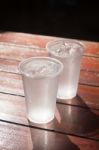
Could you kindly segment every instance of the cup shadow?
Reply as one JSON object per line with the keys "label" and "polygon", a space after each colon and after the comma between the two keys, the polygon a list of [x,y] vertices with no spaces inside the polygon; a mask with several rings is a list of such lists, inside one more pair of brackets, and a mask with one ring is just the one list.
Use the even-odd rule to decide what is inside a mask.
{"label": "cup shadow", "polygon": [[[62,131],[62,132],[79,136],[83,136],[88,138],[99,139],[99,115],[98,117],[99,111],[96,112],[91,109],[84,103],[83,98],[82,100],[78,94],[74,99],[70,100],[71,105],[65,103],[59,102],[57,103],[56,108],[55,119],[50,122],[46,124],[36,124],[32,122],[29,121],[29,125],[33,127],[34,126],[39,128],[37,130],[35,127],[35,131],[33,130],[34,128],[31,128],[31,135],[33,143],[34,150],[38,149],[41,150],[47,150],[45,149],[52,150],[56,149],[58,150],[62,149],[63,150],[68,149],[75,150],[79,150],[79,147],[73,143],[67,135],[57,133],[57,131]],[[79,102],[80,106],[84,106],[82,107],[72,105],[73,101],[75,101]],[[53,130],[49,132],[48,130]]]}
{"label": "cup shadow", "polygon": [[78,94],[74,99],[71,100],[71,104],[72,104],[74,100],[78,102],[79,102],[80,106],[84,106],[82,107],[81,107],[73,105],[71,105],[73,106],[60,103],[57,103],[57,109],[58,113],[56,115],[56,119],[59,120],[59,114],[61,119],[60,122],[58,121],[61,127],[61,129],[70,133],[81,135],[83,135],[89,137],[97,137],[95,136],[99,135],[99,111],[93,110],[88,107],[84,102]]}
{"label": "cup shadow", "polygon": [[68,149],[66,150],[80,150],[78,146],[71,142],[71,140],[65,135],[60,134],[53,132],[55,133],[51,132],[42,130],[39,130],[31,128],[30,131],[31,129],[31,136],[33,143],[33,150],[56,150],[54,149],[60,150],[60,149],[64,150]]}

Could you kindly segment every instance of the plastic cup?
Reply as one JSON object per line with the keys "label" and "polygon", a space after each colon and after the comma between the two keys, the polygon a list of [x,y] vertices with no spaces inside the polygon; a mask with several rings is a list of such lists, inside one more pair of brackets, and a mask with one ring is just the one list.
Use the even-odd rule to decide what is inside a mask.
{"label": "plastic cup", "polygon": [[80,72],[80,64],[82,55],[84,50],[84,46],[80,42],[73,40],[59,40],[55,41],[52,41],[47,43],[46,47],[49,53],[49,56],[55,58],[56,58],[63,63],[64,68],[60,76],[59,83],[58,91],[57,96],[58,99],[62,99],[64,100],[71,99],[76,96],[78,87],[79,76]]}
{"label": "plastic cup", "polygon": [[27,111],[27,116],[30,121],[36,123],[47,123],[53,120],[55,112],[56,100],[58,85],[58,79],[61,72],[63,68],[63,64],[59,61],[53,58],[47,57],[32,57],[20,63],[19,68],[22,75],[24,91],[25,92]]}

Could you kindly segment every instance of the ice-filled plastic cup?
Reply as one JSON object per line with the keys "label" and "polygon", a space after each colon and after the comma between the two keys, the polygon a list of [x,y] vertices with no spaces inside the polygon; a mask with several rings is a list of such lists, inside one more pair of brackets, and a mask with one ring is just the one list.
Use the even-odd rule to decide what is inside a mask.
{"label": "ice-filled plastic cup", "polygon": [[53,120],[55,112],[56,100],[58,85],[58,80],[59,76],[61,73],[63,68],[63,64],[59,61],[53,58],[47,57],[32,57],[20,63],[19,68],[22,75],[24,91],[25,92],[27,111],[27,116],[30,121],[36,123],[47,123]]}
{"label": "ice-filled plastic cup", "polygon": [[75,97],[77,93],[78,85],[80,70],[80,64],[83,52],[85,47],[84,46],[82,43],[75,40],[59,40],[55,41],[51,41],[47,43],[46,47],[48,51],[50,57],[55,58],[62,62],[64,67],[64,68],[60,76],[57,97],[60,101],[60,99],[66,100],[71,99]]}

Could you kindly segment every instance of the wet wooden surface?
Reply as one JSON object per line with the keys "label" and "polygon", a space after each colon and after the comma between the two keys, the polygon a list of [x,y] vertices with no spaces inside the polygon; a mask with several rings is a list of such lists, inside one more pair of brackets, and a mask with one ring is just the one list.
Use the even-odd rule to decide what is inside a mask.
{"label": "wet wooden surface", "polygon": [[48,56],[45,46],[48,41],[56,39],[57,38],[52,37],[36,35],[31,35],[29,34],[5,32],[0,34],[0,150],[45,150],[92,150],[99,150],[99,43],[94,42],[82,41],[86,47],[82,60],[81,65],[81,70],[79,83],[78,92],[76,97],[70,100],[57,102],[56,108],[55,119],[51,122],[45,125],[39,125],[32,123],[27,120],[26,113],[25,99],[23,90],[22,79],[18,70],[18,65],[20,61],[29,57],[38,56]]}

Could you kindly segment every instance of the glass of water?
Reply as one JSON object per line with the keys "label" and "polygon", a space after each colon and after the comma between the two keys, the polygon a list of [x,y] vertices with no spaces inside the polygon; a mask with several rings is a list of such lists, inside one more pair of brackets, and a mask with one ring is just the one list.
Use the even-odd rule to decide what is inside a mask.
{"label": "glass of water", "polygon": [[79,42],[75,40],[59,40],[55,41],[52,41],[47,43],[46,47],[49,53],[50,58],[51,57],[56,58],[62,62],[64,67],[64,68],[60,76],[59,83],[58,91],[57,96],[57,98],[67,100],[67,99],[71,99],[76,96],[77,92],[79,78],[80,70],[80,61],[84,50],[84,46]]}
{"label": "glass of water", "polygon": [[58,78],[63,68],[63,64],[59,61],[53,58],[47,57],[32,57],[20,63],[19,68],[22,75],[24,89],[26,100],[27,112],[27,116],[30,121],[36,123],[47,123],[51,121],[54,117],[55,112],[56,100],[58,85]]}

